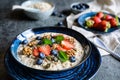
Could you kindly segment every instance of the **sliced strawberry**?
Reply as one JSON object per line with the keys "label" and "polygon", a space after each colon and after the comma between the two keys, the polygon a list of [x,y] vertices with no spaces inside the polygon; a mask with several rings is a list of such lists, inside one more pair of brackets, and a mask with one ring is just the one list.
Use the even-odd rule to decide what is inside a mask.
{"label": "sliced strawberry", "polygon": [[59,50],[63,51],[66,51],[66,49],[62,48],[58,43],[56,46],[57,50],[61,51]]}
{"label": "sliced strawberry", "polygon": [[116,19],[114,18],[110,19],[111,28],[112,27],[117,27],[118,23]]}
{"label": "sliced strawberry", "polygon": [[104,16],[103,12],[98,12],[96,15],[97,17],[102,18]]}
{"label": "sliced strawberry", "polygon": [[33,49],[33,55],[36,57],[40,56],[39,55],[38,49],[34,48],[36,49]]}
{"label": "sliced strawberry", "polygon": [[64,40],[61,42],[62,47],[67,50],[74,48],[74,45],[69,42],[70,41]]}
{"label": "sliced strawberry", "polygon": [[51,54],[50,53],[51,49],[49,45],[42,45],[38,47],[38,51],[43,53],[47,56]]}

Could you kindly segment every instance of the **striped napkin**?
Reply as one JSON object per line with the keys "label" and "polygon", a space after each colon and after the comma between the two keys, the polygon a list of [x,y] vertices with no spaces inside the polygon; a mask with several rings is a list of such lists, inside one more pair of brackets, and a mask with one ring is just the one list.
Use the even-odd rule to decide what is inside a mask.
{"label": "striped napkin", "polygon": [[[108,48],[114,52],[120,52],[120,34],[119,36],[120,32],[120,29],[119,29],[107,34],[98,34],[97,32],[97,34],[93,32],[89,31],[86,30],[82,28],[77,25],[76,26],[75,20],[81,15],[85,13],[95,11],[95,12],[98,11],[102,11],[114,14],[120,17],[120,8],[116,6],[120,5],[120,1],[118,0],[104,0],[106,1],[102,0],[93,0],[95,1],[89,3],[87,4],[91,7],[89,9],[81,13],[74,15],[76,14],[70,14],[66,19],[68,28],[71,28],[81,33],[91,41],[94,43],[94,39],[93,41],[94,36],[98,35],[100,35],[96,37],[98,37],[105,43]],[[99,48],[98,48],[101,54],[101,56],[102,56],[110,54],[110,53],[107,52]]]}

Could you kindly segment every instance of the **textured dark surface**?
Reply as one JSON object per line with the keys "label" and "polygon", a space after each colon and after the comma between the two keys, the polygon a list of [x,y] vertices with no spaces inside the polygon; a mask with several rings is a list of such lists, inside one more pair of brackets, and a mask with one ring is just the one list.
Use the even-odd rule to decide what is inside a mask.
{"label": "textured dark surface", "polygon": [[[21,3],[26,0],[0,0],[0,80],[10,80],[10,78],[7,74],[6,69],[4,67],[4,55],[9,47],[11,43],[15,36],[22,32],[23,31],[30,28],[40,27],[49,26],[54,26],[59,22],[65,19],[65,17],[61,18],[60,17],[52,16],[47,20],[43,21],[38,21],[32,20],[28,18],[24,15],[23,11],[11,11],[13,5],[16,4],[21,4]],[[102,57],[102,64],[98,72],[93,78],[92,80],[119,80],[120,78],[120,62],[116,60],[112,57],[108,55],[109,56],[106,56]],[[59,12],[62,12],[66,14],[66,16],[70,14],[71,11],[69,10],[70,8],[70,4],[74,2],[88,2],[92,0],[48,0],[53,2],[57,5],[56,6],[55,10]]]}

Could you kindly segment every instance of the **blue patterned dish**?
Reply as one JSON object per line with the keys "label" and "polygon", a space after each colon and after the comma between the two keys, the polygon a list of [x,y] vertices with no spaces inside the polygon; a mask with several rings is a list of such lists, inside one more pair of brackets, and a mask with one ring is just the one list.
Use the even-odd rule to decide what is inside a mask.
{"label": "blue patterned dish", "polygon": [[[53,80],[73,80],[71,79],[78,80],[86,80],[91,79],[94,75],[95,77],[95,75],[99,68],[101,64],[101,57],[99,52],[97,48],[91,43],[92,47],[92,52],[88,59],[79,67],[75,69],[77,70],[74,70],[72,74],[68,76],[60,77]],[[32,74],[25,68],[17,64],[16,63],[12,57],[11,53],[10,55],[10,50],[8,50],[7,54],[6,52],[5,61],[5,65],[9,75],[14,79],[17,80],[24,80],[22,79],[27,80],[47,80],[52,78],[48,78],[41,76],[39,76],[39,77]],[[54,76],[58,76],[56,73]]]}
{"label": "blue patterned dish", "polygon": [[[45,78],[54,79],[69,76],[70,78],[70,79],[74,77],[75,76],[71,76],[74,72],[75,71],[76,71],[78,67],[81,67],[81,64],[85,62],[87,60],[91,53],[91,46],[89,41],[81,34],[71,29],[60,27],[45,27],[41,28],[36,28],[27,30],[18,35],[13,42],[10,48],[10,52],[12,56],[13,60],[15,64],[21,66],[22,69],[22,67],[25,68],[25,71],[28,71],[31,76],[32,73],[32,76],[36,76],[36,78],[41,78],[41,77]],[[17,52],[17,49],[21,42],[25,40],[26,38],[30,38],[29,37],[34,35],[35,34],[40,34],[45,32],[53,32],[66,34],[71,36],[78,40],[81,44],[83,48],[85,53],[84,52],[84,56],[81,62],[79,62],[76,66],[66,69],[57,71],[47,70],[40,70],[32,68],[29,67],[21,63],[19,60]]]}
{"label": "blue patterned dish", "polygon": [[[95,16],[97,12],[89,12],[84,14],[80,16],[79,16],[78,20],[78,24],[83,28],[89,31],[91,31],[99,33],[107,33],[112,32],[118,29],[118,27],[114,28],[107,29],[109,30],[106,32],[104,32],[92,29],[88,28],[86,28],[85,23],[85,21],[87,18]],[[114,17],[115,17],[115,15],[109,14],[110,15]],[[120,17],[119,20],[120,22]],[[106,14],[107,14],[107,13],[106,12]]]}

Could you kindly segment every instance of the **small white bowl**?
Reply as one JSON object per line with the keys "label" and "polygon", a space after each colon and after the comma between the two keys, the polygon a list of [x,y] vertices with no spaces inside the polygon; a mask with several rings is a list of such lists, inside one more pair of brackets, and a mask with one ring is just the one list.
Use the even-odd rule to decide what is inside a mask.
{"label": "small white bowl", "polygon": [[[33,19],[40,20],[44,20],[48,19],[53,12],[55,7],[56,6],[52,3],[47,1],[39,0],[29,0],[24,2],[19,6],[14,6],[13,9],[23,9],[26,15],[31,18]],[[46,10],[42,11],[43,10],[39,8],[41,8],[41,5],[38,5],[39,3],[43,3],[42,6],[45,5],[43,4],[48,4],[48,6],[52,7]],[[32,5],[35,5],[36,4],[37,6],[37,8]],[[46,8],[45,6],[44,8]],[[32,6],[33,6],[33,7],[32,8]]]}
{"label": "small white bowl", "polygon": [[71,7],[72,12],[76,14],[84,11],[88,9],[89,9],[89,5],[87,3],[75,2],[76,3],[72,3],[70,7]]}

